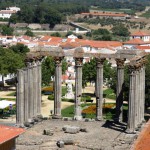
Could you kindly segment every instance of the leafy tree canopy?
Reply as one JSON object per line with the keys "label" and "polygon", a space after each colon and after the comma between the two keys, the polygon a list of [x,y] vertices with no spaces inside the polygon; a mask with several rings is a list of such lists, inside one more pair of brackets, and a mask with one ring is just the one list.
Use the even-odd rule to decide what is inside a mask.
{"label": "leafy tree canopy", "polygon": [[10,26],[3,25],[1,29],[1,34],[4,35],[13,35],[13,30],[14,32],[13,28],[9,27]]}
{"label": "leafy tree canopy", "polygon": [[127,27],[126,27],[122,24],[120,24],[115,26],[111,29],[114,35],[122,36],[126,37],[130,35],[130,33]]}
{"label": "leafy tree canopy", "polygon": [[[85,86],[87,82],[91,82],[94,81],[95,83],[96,79],[96,59],[91,59],[93,60],[89,60],[91,61],[86,63],[83,65],[83,72],[82,76],[83,82],[83,86]],[[104,76],[104,80],[107,78],[109,81],[112,77],[112,75],[114,71],[111,67],[111,64],[107,61],[105,61],[103,67],[104,73],[103,71]]]}
{"label": "leafy tree canopy", "polygon": [[34,34],[29,28],[25,33],[25,35],[32,37],[34,36]]}
{"label": "leafy tree canopy", "polygon": [[9,48],[14,52],[19,54],[24,55],[28,52],[30,51],[28,47],[22,44],[18,43],[16,44],[18,45],[14,45]]}
{"label": "leafy tree canopy", "polygon": [[[55,72],[55,63],[53,57],[46,57],[44,61],[42,63],[42,84],[46,85],[50,85],[49,84],[51,80],[51,77],[53,77]],[[64,74],[67,69],[67,63],[64,59],[62,62],[62,73]]]}

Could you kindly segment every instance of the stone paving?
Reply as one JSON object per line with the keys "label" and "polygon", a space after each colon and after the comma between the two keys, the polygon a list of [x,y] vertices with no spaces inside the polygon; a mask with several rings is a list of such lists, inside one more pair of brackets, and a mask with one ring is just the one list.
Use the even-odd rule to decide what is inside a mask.
{"label": "stone paving", "polygon": [[[22,135],[17,139],[16,146],[16,150],[55,150],[59,149],[66,150],[115,150],[129,150],[134,140],[137,136],[136,134],[127,134],[123,131],[125,131],[125,126],[123,123],[122,127],[118,124],[114,124],[113,122],[109,121],[104,122],[96,121],[73,121],[51,120],[46,120],[41,122],[40,122],[29,129]],[[66,125],[83,128],[85,129],[86,127],[87,132],[79,132],[75,134],[66,133],[61,129]],[[74,144],[72,145],[64,145],[64,147],[63,148],[59,148],[56,144],[59,140],[65,141],[66,140],[72,140]],[[44,129],[52,131],[54,133],[50,135],[52,136],[42,134]]]}

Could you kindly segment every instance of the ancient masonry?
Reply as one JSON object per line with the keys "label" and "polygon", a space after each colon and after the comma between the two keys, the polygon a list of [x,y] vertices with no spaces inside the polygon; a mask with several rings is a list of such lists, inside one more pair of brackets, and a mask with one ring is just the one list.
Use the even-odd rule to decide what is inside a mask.
{"label": "ancient masonry", "polygon": [[134,133],[136,129],[140,127],[144,120],[144,112],[145,90],[145,58],[146,54],[138,50],[119,50],[114,54],[88,53],[84,53],[83,48],[76,48],[74,52],[66,53],[59,47],[56,48],[40,48],[34,51],[27,54],[26,64],[27,64],[26,68],[18,70],[17,79],[17,107],[16,124],[20,126],[24,126],[25,122],[28,122],[41,115],[41,63],[42,59],[46,56],[50,56],[54,57],[55,63],[55,78],[54,109],[54,113],[53,118],[58,119],[62,118],[61,113],[61,87],[62,65],[62,61],[65,56],[70,56],[74,57],[75,61],[76,76],[75,83],[75,96],[74,119],[77,120],[81,120],[82,118],[81,109],[80,104],[81,106],[82,84],[82,69],[83,61],[84,57],[96,58],[97,63],[95,67],[97,71],[96,84],[96,120],[98,121],[103,119],[102,109],[103,101],[103,64],[106,59],[115,59],[117,66],[117,82],[116,115],[114,119],[116,121],[123,122],[123,97],[124,75],[124,64],[127,59],[130,73],[130,79],[129,100],[127,130],[125,130],[129,133]]}

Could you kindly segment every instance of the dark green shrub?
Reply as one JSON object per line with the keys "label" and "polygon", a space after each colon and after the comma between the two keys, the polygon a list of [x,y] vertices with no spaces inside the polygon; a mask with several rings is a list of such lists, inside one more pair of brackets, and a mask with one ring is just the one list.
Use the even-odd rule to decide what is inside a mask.
{"label": "dark green shrub", "polygon": [[49,95],[48,98],[50,100],[54,100],[54,95],[52,94],[53,95]]}

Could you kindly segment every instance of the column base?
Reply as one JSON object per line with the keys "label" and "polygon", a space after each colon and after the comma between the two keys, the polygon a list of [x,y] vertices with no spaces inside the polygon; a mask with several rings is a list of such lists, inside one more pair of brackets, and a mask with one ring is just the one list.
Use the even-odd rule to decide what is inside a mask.
{"label": "column base", "polygon": [[74,120],[78,120],[78,121],[82,120],[82,116],[74,116]]}
{"label": "column base", "polygon": [[62,119],[62,116],[60,115],[54,115],[53,114],[52,119]]}
{"label": "column base", "polygon": [[126,132],[128,134],[136,134],[136,131],[132,129],[133,130],[129,129],[126,129],[125,133]]}
{"label": "column base", "polygon": [[16,127],[21,128],[25,128],[24,124],[15,124]]}
{"label": "column base", "polygon": [[97,117],[96,116],[95,121],[103,121],[104,120],[103,117]]}

